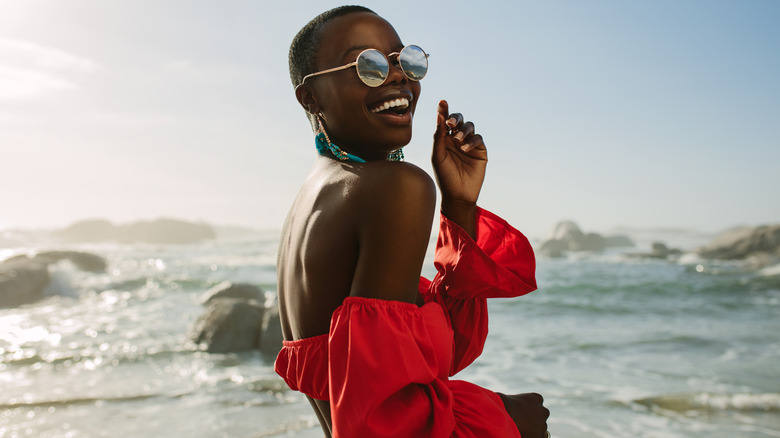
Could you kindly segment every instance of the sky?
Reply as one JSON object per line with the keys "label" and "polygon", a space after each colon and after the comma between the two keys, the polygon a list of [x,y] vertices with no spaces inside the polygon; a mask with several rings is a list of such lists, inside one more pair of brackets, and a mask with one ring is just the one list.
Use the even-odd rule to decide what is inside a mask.
{"label": "sky", "polygon": [[[405,44],[417,44],[431,54],[429,73],[423,81],[412,141],[405,149],[407,160],[431,172],[429,159],[437,100],[445,99],[483,134],[491,159],[479,204],[501,215],[531,237],[546,236],[560,219],[574,220],[586,231],[608,232],[619,227],[695,229],[711,233],[734,226],[780,223],[780,2],[772,0],[717,1],[523,1],[363,2],[394,25]],[[118,223],[163,217],[278,229],[315,156],[313,137],[304,113],[296,101],[287,68],[287,52],[292,38],[309,19],[338,3],[321,1],[0,0],[0,228],[57,228],[85,218],[105,218]]]}

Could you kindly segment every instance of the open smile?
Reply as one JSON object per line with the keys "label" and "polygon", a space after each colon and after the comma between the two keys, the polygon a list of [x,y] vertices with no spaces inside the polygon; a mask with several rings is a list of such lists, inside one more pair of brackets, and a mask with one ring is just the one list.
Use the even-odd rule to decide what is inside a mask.
{"label": "open smile", "polygon": [[389,98],[372,105],[369,108],[369,112],[380,117],[384,120],[396,124],[406,124],[411,123],[412,118],[411,97],[397,97],[393,98]]}

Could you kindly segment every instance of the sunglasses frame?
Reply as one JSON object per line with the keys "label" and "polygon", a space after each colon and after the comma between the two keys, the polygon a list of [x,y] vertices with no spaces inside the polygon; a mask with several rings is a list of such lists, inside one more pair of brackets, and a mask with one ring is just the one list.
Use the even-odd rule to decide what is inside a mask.
{"label": "sunglasses frame", "polygon": [[[320,75],[347,69],[357,65],[360,58],[364,53],[371,51],[375,51],[381,54],[385,59],[389,67],[391,64],[389,58],[395,56],[399,56],[399,61],[398,65],[401,70],[408,79],[414,81],[419,81],[424,78],[416,79],[411,78],[403,68],[402,64],[400,63],[400,56],[402,51],[410,47],[415,47],[421,51],[425,56],[426,60],[430,57],[430,54],[426,53],[422,48],[416,45],[407,45],[398,52],[393,52],[388,55],[386,55],[377,49],[369,48],[360,52],[355,61],[342,66],[332,68],[309,74],[304,77],[299,85],[303,85],[308,78]],[[366,83],[357,71],[356,72],[360,81],[372,88],[380,86],[386,81],[389,76],[389,70],[388,72],[388,76],[385,77],[382,83],[373,86]],[[427,65],[426,67],[426,75],[427,73]]]}

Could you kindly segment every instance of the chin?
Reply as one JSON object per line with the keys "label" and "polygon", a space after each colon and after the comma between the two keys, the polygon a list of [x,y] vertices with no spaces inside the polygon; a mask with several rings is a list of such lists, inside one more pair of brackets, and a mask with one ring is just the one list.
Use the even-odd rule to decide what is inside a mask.
{"label": "chin", "polygon": [[412,136],[412,132],[411,127],[406,128],[408,129],[399,130],[385,137],[386,142],[390,150],[396,150],[409,144],[411,140]]}

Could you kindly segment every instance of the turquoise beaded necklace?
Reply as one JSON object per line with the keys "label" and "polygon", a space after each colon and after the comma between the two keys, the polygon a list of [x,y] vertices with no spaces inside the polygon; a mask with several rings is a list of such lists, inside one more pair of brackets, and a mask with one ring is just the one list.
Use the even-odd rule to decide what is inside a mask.
{"label": "turquoise beaded necklace", "polygon": [[[346,161],[363,163],[367,161],[355,155],[348,153],[332,143],[324,132],[320,131],[315,137],[315,143],[317,151],[321,155],[327,155],[329,151],[334,157],[340,161]],[[404,156],[402,148],[401,148],[388,154],[387,161],[404,161]]]}

